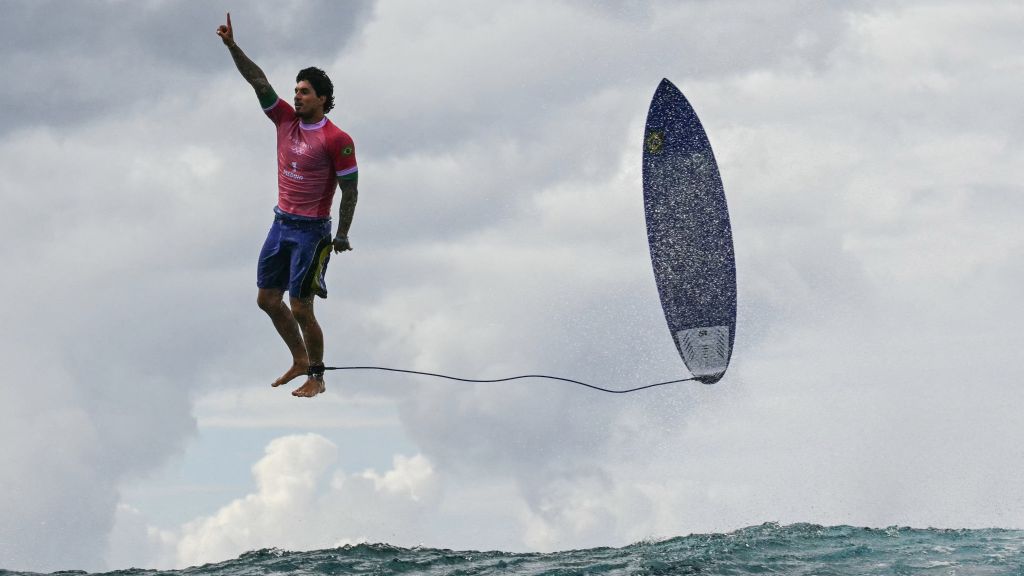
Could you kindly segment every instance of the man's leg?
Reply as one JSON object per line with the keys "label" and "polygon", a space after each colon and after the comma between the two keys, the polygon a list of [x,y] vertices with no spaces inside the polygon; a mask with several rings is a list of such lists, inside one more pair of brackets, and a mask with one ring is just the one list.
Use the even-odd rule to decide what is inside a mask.
{"label": "man's leg", "polygon": [[[309,366],[323,366],[323,334],[314,314],[314,296],[304,298],[290,297],[291,312],[300,330],[305,347]],[[308,376],[306,382],[292,393],[293,395],[303,397],[311,397],[325,391],[325,387],[322,374],[318,376]]]}
{"label": "man's leg", "polygon": [[[299,324],[292,312],[283,301],[284,290],[259,288],[258,292],[257,305],[269,315],[276,329],[286,344],[293,357],[293,366],[271,385],[276,387],[286,383],[297,377],[307,373],[309,364],[309,357]],[[320,355],[322,358],[322,337],[321,335]]]}

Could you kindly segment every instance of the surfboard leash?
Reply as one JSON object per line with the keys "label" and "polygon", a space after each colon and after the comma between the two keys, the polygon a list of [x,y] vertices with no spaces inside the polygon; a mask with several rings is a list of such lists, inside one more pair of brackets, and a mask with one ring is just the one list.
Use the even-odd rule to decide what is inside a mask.
{"label": "surfboard leash", "polygon": [[322,375],[324,371],[333,370],[369,370],[418,375],[470,383],[496,383],[522,379],[543,379],[554,380],[574,384],[607,393],[618,394],[629,393],[665,385],[693,381],[697,381],[696,377],[659,382],[628,389],[609,389],[572,379],[555,376],[535,374],[521,375],[504,378],[492,379],[473,379],[428,372],[377,366],[310,366],[309,375]]}

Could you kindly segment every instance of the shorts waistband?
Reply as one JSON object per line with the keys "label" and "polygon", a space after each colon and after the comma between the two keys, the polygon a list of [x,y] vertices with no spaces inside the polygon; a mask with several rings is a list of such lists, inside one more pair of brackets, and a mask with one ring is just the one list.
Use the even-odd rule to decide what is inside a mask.
{"label": "shorts waistband", "polygon": [[330,217],[320,218],[293,214],[283,211],[276,205],[273,210],[275,215],[275,220],[285,222],[291,224],[299,224],[312,226],[328,224],[332,221]]}

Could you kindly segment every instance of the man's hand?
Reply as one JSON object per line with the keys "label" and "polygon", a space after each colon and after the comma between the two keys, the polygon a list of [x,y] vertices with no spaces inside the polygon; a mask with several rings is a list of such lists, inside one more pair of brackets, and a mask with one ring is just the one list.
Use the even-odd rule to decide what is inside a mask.
{"label": "man's hand", "polygon": [[231,22],[230,13],[227,13],[227,18],[226,25],[219,26],[216,32],[218,36],[220,36],[224,44],[229,47],[233,46],[235,43],[233,39],[233,31]]}
{"label": "man's hand", "polygon": [[347,236],[339,235],[334,238],[333,243],[333,249],[335,253],[339,253],[352,250],[352,247]]}

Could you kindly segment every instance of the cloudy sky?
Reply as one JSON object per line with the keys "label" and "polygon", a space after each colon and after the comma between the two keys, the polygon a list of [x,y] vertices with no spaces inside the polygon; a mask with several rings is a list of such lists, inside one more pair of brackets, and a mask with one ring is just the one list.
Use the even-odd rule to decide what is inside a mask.
{"label": "cloudy sky", "polygon": [[[316,549],[363,541],[465,549],[558,550],[732,529],[768,521],[879,526],[1024,528],[1024,437],[1019,296],[1024,275],[1024,39],[1024,9],[1019,2],[315,2],[59,2],[0,0],[0,120],[3,327],[0,331],[0,568],[33,570],[176,567],[223,560],[257,548]],[[329,373],[327,395],[303,401],[268,385],[289,363],[289,355],[255,302],[255,260],[276,202],[274,132],[214,31],[230,9],[238,43],[265,71],[280,94],[290,94],[296,70],[318,64],[336,81],[338,106],[329,116],[357,141],[361,196],[351,235],[355,250],[331,260],[328,300],[317,302],[329,365],[373,364],[488,378],[540,371],[622,388],[686,375],[664,326],[648,259],[640,186],[640,153],[646,105],[665,76],[683,89],[701,117],[719,160],[732,213],[738,267],[739,323],[732,368],[716,386],[682,384],[619,397],[546,381],[475,385],[371,373]]]}

